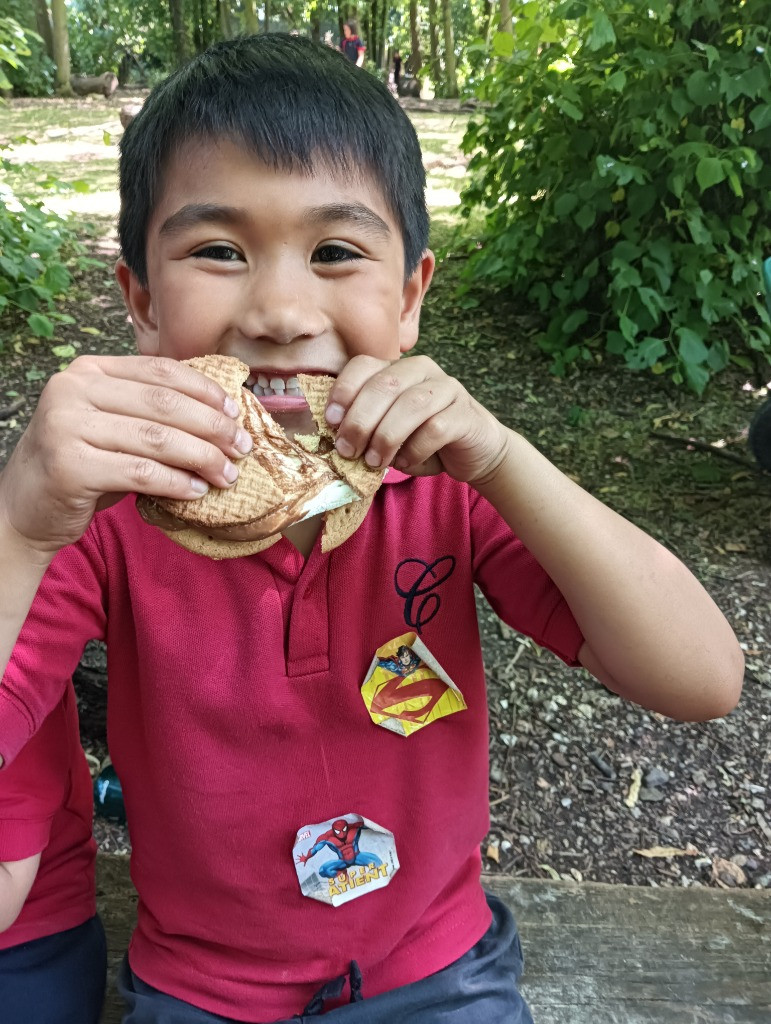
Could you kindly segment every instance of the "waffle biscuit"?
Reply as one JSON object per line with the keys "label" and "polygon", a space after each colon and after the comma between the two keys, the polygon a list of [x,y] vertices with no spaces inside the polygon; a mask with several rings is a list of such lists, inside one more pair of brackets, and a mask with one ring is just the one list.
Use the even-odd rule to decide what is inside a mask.
{"label": "waffle biscuit", "polygon": [[364,519],[385,471],[371,469],[361,460],[344,460],[333,450],[335,431],[325,422],[324,413],[333,377],[298,375],[320,434],[301,437],[292,442],[244,384],[250,369],[239,360],[217,354],[188,360],[187,364],[217,381],[239,406],[241,422],[255,440],[252,452],[237,463],[240,474],[234,486],[228,489],[211,488],[201,499],[181,500],[139,495],[136,507],[145,520],[163,530],[170,538],[188,550],[217,559],[247,555],[263,550],[277,541],[282,530],[305,517],[307,504],[333,482],[343,479],[362,499],[324,513],[322,550],[329,551],[352,535]]}

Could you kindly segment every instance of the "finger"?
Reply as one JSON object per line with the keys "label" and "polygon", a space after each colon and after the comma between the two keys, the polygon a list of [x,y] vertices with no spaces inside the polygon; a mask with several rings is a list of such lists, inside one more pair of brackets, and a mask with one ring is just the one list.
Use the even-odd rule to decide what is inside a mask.
{"label": "finger", "polygon": [[168,388],[181,392],[196,400],[223,412],[231,418],[237,418],[238,406],[218,383],[184,363],[176,360],[158,356],[81,356],[70,364],[67,373],[100,374],[111,379],[130,380],[155,387]]}
{"label": "finger", "polygon": [[[132,456],[151,464],[160,464],[169,468],[183,471],[187,480],[196,477],[217,487],[224,488],[231,486],[238,475],[238,470],[216,445],[186,432],[155,421],[100,412],[85,419],[82,426],[82,443],[92,450],[119,453]],[[105,486],[101,490],[114,489]],[[140,488],[123,488],[145,490]]]}
{"label": "finger", "polygon": [[[96,411],[154,422],[159,426],[171,426],[217,445],[226,455],[238,458],[249,452],[253,444],[251,436],[239,423],[224,412],[173,388],[125,378],[114,378],[101,374],[92,374],[87,380],[81,398],[81,403]],[[63,373],[59,379],[52,379],[48,398],[56,398],[56,391],[71,388],[71,382]],[[60,402],[58,408],[71,408],[72,400]],[[195,371],[195,376],[205,379]]]}
{"label": "finger", "polygon": [[399,396],[388,409],[370,438],[364,460],[373,467],[392,464],[398,455],[398,468],[420,464],[453,440],[458,428],[450,412],[455,404],[456,389],[443,382],[432,380],[413,386]]}
{"label": "finger", "polygon": [[185,500],[199,498],[208,491],[208,484],[197,475],[185,470],[149,459],[121,452],[102,451],[90,454],[94,478],[99,480],[99,485],[93,488],[93,493],[98,496],[98,503],[100,507],[110,502],[112,495],[128,493],[140,493],[161,497]]}
{"label": "finger", "polygon": [[376,373],[390,366],[391,362],[364,355],[354,357],[348,362],[336,379],[329,393],[326,411],[326,419],[329,424],[336,427],[340,424],[352,402],[365,383]]}
{"label": "finger", "polygon": [[[367,379],[350,403],[339,429],[336,444],[338,452],[345,457],[358,457],[372,451],[371,459],[380,458],[377,462],[368,460],[371,465],[385,464],[392,456],[396,448],[419,423],[420,409],[425,419],[427,404],[432,402],[432,393],[447,377],[429,360],[415,358],[391,363]],[[396,428],[373,447],[373,436],[386,415],[397,403],[405,410],[412,411],[405,432]],[[411,399],[405,404],[400,400],[415,390]]]}

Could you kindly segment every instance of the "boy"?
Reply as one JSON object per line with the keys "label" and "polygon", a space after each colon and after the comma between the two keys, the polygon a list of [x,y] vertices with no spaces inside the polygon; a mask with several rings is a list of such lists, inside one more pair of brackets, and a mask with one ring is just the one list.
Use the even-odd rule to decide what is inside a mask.
{"label": "boy", "polygon": [[80,744],[75,694],[70,681],[62,698],[6,771],[0,772],[0,988],[3,1024],[98,1024],[104,996],[106,971],[106,948],[103,927],[96,914],[94,884],[96,847],[92,834],[93,799],[89,770]]}
{"label": "boy", "polygon": [[[57,696],[89,637],[108,640],[110,749],[122,785],[132,837],[132,875],[139,894],[138,923],[120,981],[130,1024],[282,1020],[325,1011],[332,1022],[531,1021],[515,985],[521,962],[514,923],[503,905],[480,890],[480,844],[488,826],[487,715],[473,592],[476,580],[505,620],[628,698],[673,717],[699,719],[728,713],[740,695],[743,658],[728,624],[697,581],[661,546],[581,490],[425,357],[399,358],[416,344],[421,304],[433,272],[420,148],[412,126],[386,88],[331,50],[302,39],[268,35],[219,44],[155,89],[122,140],[119,280],[130,311],[140,357],[81,358],[47,384],[35,415],[0,480],[0,581],[14,580],[13,595],[0,583],[0,653],[10,658],[4,683],[18,706],[16,727],[0,736],[0,755],[12,758],[36,718]],[[322,556],[317,519],[300,524],[260,555],[217,563],[183,550],[139,518],[129,491],[193,499],[209,486],[229,486],[249,446],[220,387],[177,360],[213,352],[239,357],[270,383],[259,399],[289,432],[312,430],[308,407],[287,382],[299,371],[336,376],[326,412],[343,458],[364,453],[370,465],[392,465],[363,524],[344,545]],[[451,679],[454,710],[402,736],[398,697],[377,716],[361,695],[370,665],[403,645],[417,648],[431,702]],[[320,875],[326,859],[351,865],[333,878]],[[309,857],[321,836],[326,855]]]}

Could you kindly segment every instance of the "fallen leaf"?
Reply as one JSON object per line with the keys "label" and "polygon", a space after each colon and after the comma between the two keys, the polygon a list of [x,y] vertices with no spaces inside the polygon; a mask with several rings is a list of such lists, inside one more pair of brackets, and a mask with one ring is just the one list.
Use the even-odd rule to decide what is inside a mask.
{"label": "fallen leaf", "polygon": [[554,868],[547,864],[540,864],[539,867],[549,875],[553,880],[558,881],[562,880],[560,875]]}
{"label": "fallen leaf", "polygon": [[645,849],[634,849],[632,853],[648,858],[663,858],[679,856],[700,856],[700,852],[689,843],[685,848],[667,847],[657,846]]}
{"label": "fallen leaf", "polygon": [[716,857],[712,859],[712,880],[718,885],[723,888],[731,888],[746,884],[747,879],[743,869],[733,862],[720,858]]}
{"label": "fallen leaf", "polygon": [[624,802],[630,809],[635,806],[638,800],[642,779],[642,771],[639,767],[632,770],[631,783],[628,794]]}
{"label": "fallen leaf", "polygon": [[496,863],[500,863],[500,849],[498,844],[488,844],[486,851],[486,857],[490,860]]}

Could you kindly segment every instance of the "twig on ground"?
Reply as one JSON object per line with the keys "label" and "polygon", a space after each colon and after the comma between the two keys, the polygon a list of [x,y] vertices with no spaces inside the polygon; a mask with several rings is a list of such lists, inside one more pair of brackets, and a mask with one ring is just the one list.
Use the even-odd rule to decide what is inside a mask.
{"label": "twig on ground", "polygon": [[663,440],[669,443],[709,452],[727,459],[759,473],[761,469],[752,461],[711,443],[691,438],[686,438],[657,431],[651,431],[650,436]]}

